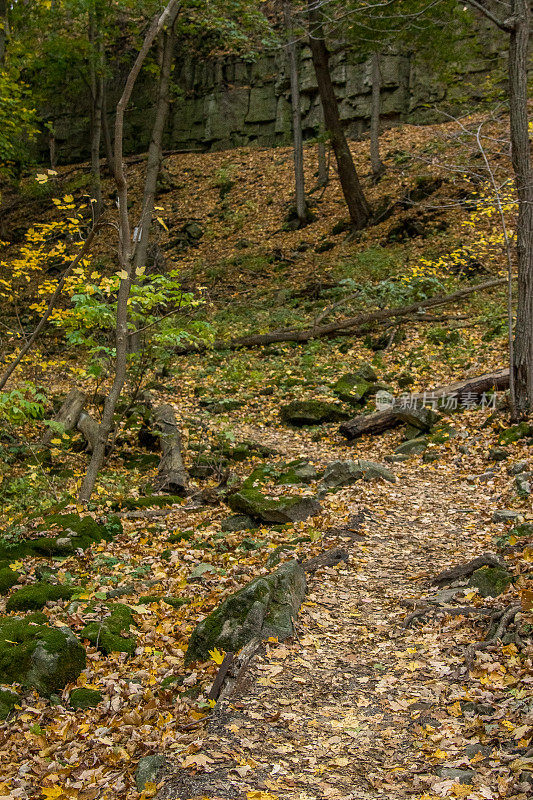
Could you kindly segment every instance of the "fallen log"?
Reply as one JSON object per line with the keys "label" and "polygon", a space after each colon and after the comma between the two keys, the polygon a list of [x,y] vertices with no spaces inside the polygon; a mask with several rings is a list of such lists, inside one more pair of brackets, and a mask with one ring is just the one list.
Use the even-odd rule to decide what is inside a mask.
{"label": "fallen log", "polygon": [[208,349],[223,350],[261,346],[284,342],[297,342],[304,343],[316,338],[335,335],[348,329],[352,330],[361,328],[369,324],[416,314],[420,310],[455,302],[464,298],[475,292],[490,289],[507,283],[507,278],[496,278],[480,284],[462,289],[448,295],[441,295],[405,306],[396,308],[382,309],[352,317],[344,318],[322,325],[318,325],[305,329],[283,329],[264,334],[249,335],[227,340],[215,340],[210,346],[203,344],[193,344],[176,348],[174,352],[181,355],[203,352]]}
{"label": "fallen log", "polygon": [[502,559],[493,553],[487,552],[464,564],[454,567],[439,574],[433,579],[432,584],[439,586],[445,586],[459,579],[469,577],[476,571],[484,566],[504,568],[505,564]]}
{"label": "fallen log", "polygon": [[188,474],[183,461],[181,435],[172,405],[165,404],[155,408],[153,413],[157,428],[160,434],[162,454],[155,484],[156,490],[179,495],[186,495],[188,488]]}
{"label": "fallen log", "polygon": [[[456,410],[465,404],[473,405],[480,404],[483,395],[492,390],[502,390],[508,388],[509,382],[509,369],[504,369],[478,376],[423,392],[409,395],[407,399],[411,407],[416,408],[425,405],[429,405],[444,409]],[[339,430],[342,435],[350,441],[366,434],[379,434],[407,422],[406,412],[399,404],[397,410],[393,408],[368,414],[362,414],[341,424]]]}
{"label": "fallen log", "polygon": [[[87,400],[87,395],[77,388],[73,388],[68,394],[56,415],[53,418],[52,422],[62,426],[63,431],[68,431],[75,428],[81,413]],[[48,446],[53,438],[57,435],[57,429],[55,425],[48,428],[40,440],[40,446]]]}
{"label": "fallen log", "polygon": [[348,551],[342,548],[333,548],[309,560],[302,562],[301,566],[306,573],[313,573],[319,569],[325,567],[333,567],[343,562],[347,562],[349,559],[349,555]]}

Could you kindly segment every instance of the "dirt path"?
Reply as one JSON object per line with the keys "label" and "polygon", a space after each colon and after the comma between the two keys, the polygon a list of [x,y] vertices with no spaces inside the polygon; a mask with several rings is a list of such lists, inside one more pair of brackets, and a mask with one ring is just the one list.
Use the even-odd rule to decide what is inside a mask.
{"label": "dirt path", "polygon": [[298,638],[284,644],[267,643],[229,702],[220,703],[205,735],[191,735],[187,767],[166,778],[158,798],[245,798],[263,800],[278,798],[364,800],[377,797],[400,798],[427,794],[431,786],[445,796],[465,795],[462,784],[438,776],[439,769],[469,768],[469,754],[475,756],[474,798],[477,779],[484,779],[486,753],[475,757],[477,737],[463,738],[468,720],[457,701],[471,697],[453,675],[462,664],[467,635],[454,618],[447,617],[446,629],[433,620],[424,626],[406,629],[401,623],[410,610],[409,601],[428,594],[431,576],[473,553],[472,528],[477,528],[484,513],[465,507],[464,481],[429,470],[418,474],[410,469],[395,486],[352,487],[337,495],[337,501],[349,514],[365,510],[366,517],[358,537],[341,541],[350,550],[350,562],[338,568],[322,569],[310,582],[308,596],[298,618]]}

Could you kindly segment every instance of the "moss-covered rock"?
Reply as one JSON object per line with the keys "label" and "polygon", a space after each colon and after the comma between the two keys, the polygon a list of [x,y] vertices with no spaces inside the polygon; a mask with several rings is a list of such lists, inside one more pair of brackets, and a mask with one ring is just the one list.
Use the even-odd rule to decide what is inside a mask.
{"label": "moss-covered rock", "polygon": [[366,364],[354,372],[346,374],[340,377],[333,387],[333,392],[342,400],[354,406],[358,406],[370,395],[376,393],[376,383],[378,378],[375,372],[371,366]]}
{"label": "moss-covered rock", "polygon": [[412,439],[399,445],[395,450],[395,454],[404,454],[411,455],[422,454],[426,449],[428,445],[428,441],[427,437],[417,437],[419,438]]}
{"label": "moss-covered rock", "polygon": [[22,587],[14,592],[9,598],[6,605],[6,611],[17,611],[40,610],[50,601],[55,601],[69,599],[79,590],[74,587],[57,584],[52,584],[45,581],[38,581],[36,583]]}
{"label": "moss-covered rock", "polygon": [[184,531],[175,531],[169,536],[167,540],[171,543],[178,543],[182,541],[187,541],[191,539],[194,532],[191,530],[186,530]]}
{"label": "moss-covered rock", "polygon": [[474,572],[469,581],[469,586],[476,588],[482,597],[494,597],[498,596],[506,591],[512,581],[512,576],[508,571],[500,567],[489,568],[485,567]]}
{"label": "moss-covered rock", "polygon": [[392,483],[396,482],[396,477],[391,470],[380,464],[373,462],[361,459],[357,460],[335,461],[327,465],[321,482],[319,488],[319,493],[324,493],[328,490],[345,486],[350,485],[361,479],[368,481],[378,479],[382,479]]}
{"label": "moss-covered rock", "polygon": [[206,660],[209,656],[209,650],[216,648],[235,653],[252,639],[274,636],[282,640],[293,634],[293,621],[305,596],[306,587],[305,574],[301,566],[295,560],[284,564],[273,573],[255,579],[242,589],[229,597],[204,620],[197,625],[190,638],[185,660],[187,664],[197,660]]}
{"label": "moss-covered rock", "polygon": [[518,494],[522,497],[526,497],[530,495],[532,491],[533,472],[528,471],[517,474],[515,477],[515,486]]}
{"label": "moss-covered rock", "polygon": [[158,754],[142,757],[138,764],[135,774],[136,785],[138,792],[142,792],[148,784],[157,784],[163,774],[167,761],[164,755]]}
{"label": "moss-covered rock", "polygon": [[509,532],[509,536],[522,537],[526,537],[533,536],[533,523],[523,523],[513,527]]}
{"label": "moss-covered rock", "polygon": [[0,595],[6,594],[17,582],[20,576],[19,572],[13,570],[7,566],[0,568]]}
{"label": "moss-covered rock", "polygon": [[15,693],[8,690],[0,689],[0,720],[6,719],[15,706],[15,705],[19,703],[19,696]]}
{"label": "moss-covered rock", "polygon": [[80,638],[89,640],[93,645],[106,654],[114,652],[125,652],[130,656],[134,654],[137,643],[135,637],[129,634],[130,625],[134,625],[134,617],[129,607],[121,603],[115,603],[107,606],[111,614],[101,620],[88,623],[82,630],[80,634]]}
{"label": "moss-covered rock", "polygon": [[321,507],[317,500],[309,496],[298,496],[275,498],[270,498],[253,488],[245,488],[229,497],[228,504],[233,511],[240,514],[245,514],[269,524],[282,524],[306,519],[317,514],[321,511]]}
{"label": "moss-covered rock", "polygon": [[83,516],[73,513],[71,514],[57,514],[45,517],[38,529],[39,532],[51,532],[58,529],[62,532],[58,535],[44,535],[33,538],[28,538],[8,541],[0,537],[0,559],[6,559],[10,560],[28,555],[47,556],[61,556],[68,555],[78,549],[87,549],[91,544],[103,541],[111,541],[113,537],[122,531],[122,525],[120,519],[112,514],[105,522],[100,523],[89,516]]}
{"label": "moss-covered rock", "polygon": [[274,483],[278,485],[297,485],[303,483],[308,483],[316,479],[318,474],[315,468],[307,459],[299,458],[284,464],[275,465],[268,464],[257,467],[243,483],[244,488],[252,487],[256,484]]}
{"label": "moss-covered rock", "polygon": [[505,446],[511,444],[528,437],[533,436],[533,426],[527,422],[523,421],[500,432],[498,439],[498,443]]}
{"label": "moss-covered rock", "polygon": [[25,688],[34,688],[42,695],[49,696],[62,690],[67,683],[74,681],[86,666],[86,656],[83,646],[68,628],[52,628],[45,624],[46,618],[44,614],[32,614],[22,619],[15,617],[0,619],[0,683],[19,683]]}
{"label": "moss-covered rock", "polygon": [[100,691],[84,688],[78,688],[71,691],[69,698],[69,703],[71,707],[78,710],[82,710],[90,708],[95,708],[103,700],[103,696]]}
{"label": "moss-covered rock", "polygon": [[322,400],[306,400],[302,401],[296,400],[280,408],[280,416],[283,422],[297,427],[319,425],[324,423],[335,422],[349,418],[349,414],[344,411],[340,405]]}
{"label": "moss-covered rock", "polygon": [[237,532],[256,528],[258,524],[251,516],[244,514],[234,514],[221,521],[221,531],[228,532]]}

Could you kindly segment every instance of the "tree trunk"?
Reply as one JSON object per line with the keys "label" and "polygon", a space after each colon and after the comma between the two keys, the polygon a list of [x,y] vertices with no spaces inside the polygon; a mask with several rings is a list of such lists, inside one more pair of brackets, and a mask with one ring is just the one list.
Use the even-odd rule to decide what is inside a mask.
{"label": "tree trunk", "polygon": [[528,0],[513,0],[512,13],[515,25],[510,34],[509,59],[510,128],[512,161],[518,200],[517,249],[518,285],[516,320],[514,346],[514,375],[517,412],[522,415],[533,411],[533,177],[528,128],[527,89],[528,53],[531,22],[531,8]]}
{"label": "tree trunk", "polygon": [[89,27],[88,36],[91,47],[90,58],[91,108],[91,170],[93,210],[95,220],[99,219],[102,209],[100,154],[102,122],[103,88],[103,44],[100,32],[101,21],[96,9],[89,12]]}
{"label": "tree trunk", "polygon": [[301,227],[307,223],[307,206],[305,194],[304,165],[302,127],[300,104],[300,98],[297,42],[292,29],[292,20],[290,0],[284,0],[283,7],[285,29],[288,36],[287,51],[291,91],[292,125],[294,154],[295,188],[295,196],[296,212]]}
{"label": "tree trunk", "polygon": [[105,401],[102,419],[98,431],[98,435],[87,470],[79,494],[79,501],[87,502],[92,494],[97,476],[104,459],[106,446],[113,423],[115,409],[127,376],[128,344],[128,303],[135,272],[133,261],[131,229],[128,211],[128,189],[123,160],[123,146],[124,116],[136,81],[142,66],[155,39],[169,22],[170,18],[174,19],[179,7],[179,0],[170,0],[162,13],[155,16],[145,37],[143,44],[127,77],[122,94],[117,104],[115,119],[114,154],[115,181],[118,194],[118,263],[120,271],[125,273],[125,277],[121,278],[117,299],[115,372],[113,382]]}
{"label": "tree trunk", "polygon": [[103,86],[102,107],[102,130],[104,146],[107,162],[107,168],[110,174],[114,175],[114,169],[113,148],[110,131],[108,120],[107,107],[107,97],[106,84],[104,80]]}
{"label": "tree trunk", "polygon": [[371,109],[370,134],[370,150],[372,174],[373,180],[376,184],[385,172],[385,167],[380,157],[379,135],[380,131],[381,95],[381,74],[379,53],[377,51],[372,54],[371,64],[372,68],[371,86],[372,84]]}
{"label": "tree trunk", "polygon": [[[87,400],[87,395],[77,388],[73,388],[68,394],[58,412],[53,418],[53,422],[61,425],[65,431],[71,430],[76,426],[85,404]],[[41,446],[46,446],[50,444],[51,440],[57,436],[57,431],[50,427],[41,438],[40,443]]]}
{"label": "tree trunk", "polygon": [[181,442],[181,435],[172,406],[166,404],[155,408],[154,416],[160,435],[162,454],[155,486],[157,490],[173,494],[186,495],[188,487],[188,474],[183,462]]}
{"label": "tree trunk", "polygon": [[[173,27],[177,14],[177,8],[176,13],[170,22],[168,28],[163,35],[163,40],[155,118],[148,152],[142,210],[138,228],[137,241],[134,259],[135,270],[145,267],[154,207],[158,176],[160,171],[162,158],[162,144],[164,129],[166,123],[170,101],[170,81],[174,57],[175,36]],[[140,346],[139,336],[135,330],[130,337],[130,350],[134,352],[139,350]]]}
{"label": "tree trunk", "polygon": [[326,134],[323,110],[320,100],[320,107],[319,137],[318,144],[318,175],[317,188],[325,188],[329,182],[329,160],[326,145]]}
{"label": "tree trunk", "polygon": [[9,31],[8,4],[7,0],[0,0],[0,65],[3,65],[5,59],[5,55]]}
{"label": "tree trunk", "polygon": [[323,109],[326,128],[330,135],[331,143],[336,159],[340,183],[348,208],[351,221],[355,229],[360,229],[366,226],[370,217],[370,209],[363,192],[357,175],[352,157],[340,119],[338,107],[329,68],[329,52],[325,42],[320,5],[320,0],[308,0],[309,32],[309,41],[318,87]]}

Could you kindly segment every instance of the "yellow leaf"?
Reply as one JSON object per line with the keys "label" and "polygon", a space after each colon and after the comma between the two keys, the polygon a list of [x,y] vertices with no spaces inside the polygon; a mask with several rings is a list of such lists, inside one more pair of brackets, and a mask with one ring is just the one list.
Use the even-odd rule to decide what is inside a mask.
{"label": "yellow leaf", "polygon": [[264,792],[256,790],[247,792],[247,800],[278,800],[278,796],[268,792]]}
{"label": "yellow leaf", "polygon": [[66,195],[63,197],[63,201],[66,203],[71,203],[74,201],[74,197],[71,195]]}
{"label": "yellow leaf", "polygon": [[24,566],[23,561],[19,560],[10,564],[9,567],[13,570],[18,570],[22,568]]}
{"label": "yellow leaf", "polygon": [[63,790],[57,786],[52,787],[41,788],[42,793],[45,798],[60,798],[63,794]]}
{"label": "yellow leaf", "polygon": [[51,440],[51,444],[59,445],[63,443],[62,442],[61,439],[57,438],[55,438]]}
{"label": "yellow leaf", "polygon": [[168,232],[168,228],[164,221],[163,221],[161,217],[158,217],[156,218],[160,225]]}
{"label": "yellow leaf", "polygon": [[141,798],[149,798],[154,797],[157,791],[157,785],[152,781],[148,781],[145,785],[142,793]]}
{"label": "yellow leaf", "polygon": [[120,270],[117,274],[120,279],[122,280],[126,280],[128,277],[128,273],[124,270]]}
{"label": "yellow leaf", "polygon": [[222,663],[224,659],[225,653],[224,651],[220,652],[217,648],[213,648],[215,649],[209,651],[209,654],[212,660],[218,665],[222,664]]}
{"label": "yellow leaf", "polygon": [[447,758],[447,756],[448,754],[444,751],[440,749],[437,749],[434,754],[434,757],[437,758],[442,759]]}

